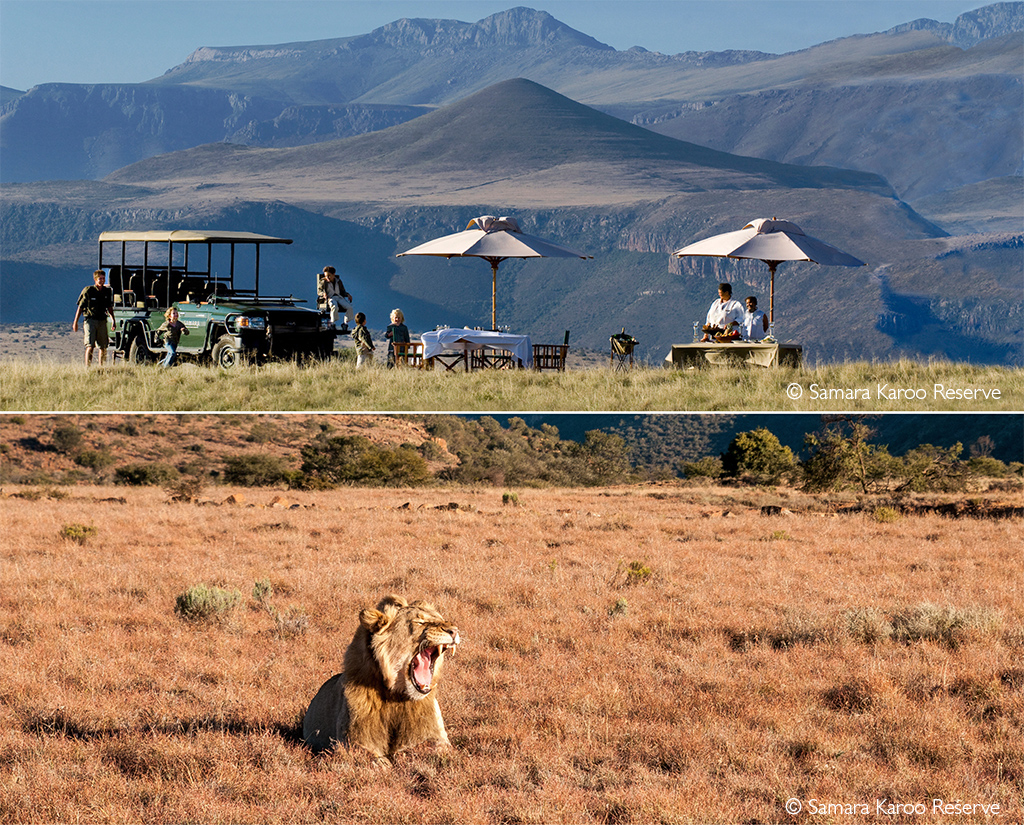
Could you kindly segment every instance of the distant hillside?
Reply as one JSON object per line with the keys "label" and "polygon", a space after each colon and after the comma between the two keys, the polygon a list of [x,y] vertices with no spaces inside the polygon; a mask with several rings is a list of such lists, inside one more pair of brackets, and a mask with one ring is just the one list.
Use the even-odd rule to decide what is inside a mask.
{"label": "distant hillside", "polygon": [[[273,174],[277,195],[343,201],[373,201],[382,176],[388,179],[387,199],[394,200],[424,187],[423,176],[430,177],[428,192],[417,192],[417,201],[451,205],[458,189],[474,189],[472,200],[479,200],[481,184],[497,176],[507,198],[539,172],[536,184],[555,191],[555,198],[565,201],[562,191],[573,186],[611,186],[626,180],[636,200],[650,196],[652,189],[662,195],[723,189],[806,188],[855,188],[891,198],[891,189],[877,176],[834,168],[788,165],[733,155],[658,135],[587,107],[526,79],[515,79],[502,82],[413,121],[381,132],[291,149],[261,150],[214,145],[163,155],[125,167],[106,177],[107,182],[170,189],[196,185],[248,187],[250,182]],[[346,190],[332,190],[332,182]]]}
{"label": "distant hillside", "polygon": [[958,48],[968,49],[987,39],[1024,31],[1024,4],[1017,2],[1002,2],[989,5],[961,14],[953,24],[941,23],[928,19],[920,19],[891,29],[888,33],[898,34],[904,31],[923,30],[930,31]]}
{"label": "distant hillside", "polygon": [[[430,474],[469,482],[525,484],[541,483],[563,470],[575,446],[584,444],[588,430],[622,436],[634,466],[644,475],[668,468],[673,473],[685,462],[722,454],[736,435],[764,426],[800,455],[805,435],[823,429],[823,418],[813,415],[656,415],[630,416],[557,414],[516,417],[413,415],[122,415],[84,416],[68,414],[0,417],[0,442],[4,457],[0,483],[51,485],[109,481],[119,469],[138,468],[135,476],[156,484],[172,484],[175,477],[198,476],[211,483],[223,478],[228,461],[243,456],[250,458],[252,468],[299,469],[302,449],[321,437],[364,437],[381,449],[409,448],[427,458]],[[863,419],[877,431],[871,442],[888,446],[892,455],[901,455],[925,443],[947,448],[960,441],[967,459],[973,446],[1004,462],[1024,461],[1024,442],[1020,415],[885,415]]]}
{"label": "distant hillside", "polygon": [[935,45],[896,55],[868,56],[854,61],[815,66],[798,83],[695,100],[692,96],[673,105],[664,101],[645,111],[616,106],[614,112],[666,135],[706,144],[734,153],[808,165],[840,165],[880,173],[907,200],[996,177],[1021,174],[1024,131],[1020,130],[1024,41],[1019,33],[985,41],[965,52],[951,45]]}
{"label": "distant hillside", "polygon": [[[897,200],[879,177],[840,169],[795,166],[733,156],[658,135],[595,111],[526,80],[507,81],[450,106],[385,131],[317,145],[282,149],[259,149],[215,144],[153,158],[125,168],[101,183],[7,185],[3,191],[0,236],[4,251],[3,321],[54,320],[65,317],[95,256],[95,238],[101,229],[173,226],[242,228],[297,240],[265,273],[267,289],[313,299],[314,273],[333,263],[373,326],[399,305],[414,332],[445,324],[475,326],[489,319],[489,268],[482,261],[396,258],[395,254],[436,236],[460,230],[477,214],[515,214],[526,230],[594,254],[595,260],[505,261],[498,282],[498,322],[530,333],[536,342],[559,341],[569,329],[573,345],[605,352],[609,336],[625,327],[640,340],[639,356],[659,364],[671,344],[689,340],[693,321],[702,319],[720,280],[732,281],[738,294],[767,295],[767,268],[759,262],[671,258],[668,253],[687,242],[739,227],[756,216],[782,216],[868,262],[865,269],[829,271],[811,264],[783,264],[777,282],[778,329],[785,339],[803,342],[808,363],[848,359],[938,356],[987,363],[1020,363],[1024,308],[1019,286],[1019,245],[1012,234],[961,245]],[[62,301],[40,302],[34,286],[43,271]]]}
{"label": "distant hillside", "polygon": [[620,52],[538,10],[513,8],[471,23],[448,20],[402,19],[363,35],[304,43],[198,48],[186,61],[147,83],[103,86],[44,85],[6,102],[2,112],[0,181],[97,178],[137,160],[206,143],[224,141],[254,146],[297,146],[382,129],[514,77],[525,77],[588,105],[664,133],[727,152],[792,163],[848,167],[883,175],[906,200],[996,177],[1021,174],[1021,20],[1024,3],[997,3],[962,15],[954,24],[918,20],[879,34],[850,36],[786,55],[733,51],[663,55],[638,47]]}
{"label": "distant hillside", "polygon": [[0,107],[4,106],[10,102],[25,94],[26,92],[3,86],[0,86]]}
{"label": "distant hillside", "polygon": [[931,195],[911,202],[916,211],[953,234],[968,234],[990,232],[1019,233],[1024,226],[1024,177],[1014,176],[992,179]]}

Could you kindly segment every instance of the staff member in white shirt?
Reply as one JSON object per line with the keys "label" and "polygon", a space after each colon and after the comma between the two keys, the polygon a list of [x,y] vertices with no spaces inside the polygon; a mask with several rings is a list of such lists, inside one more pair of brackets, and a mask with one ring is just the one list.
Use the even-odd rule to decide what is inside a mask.
{"label": "staff member in white shirt", "polygon": [[702,342],[712,341],[715,335],[727,331],[730,324],[734,323],[738,326],[742,324],[744,313],[743,305],[732,298],[732,286],[728,283],[721,283],[718,290],[719,299],[713,302],[708,312],[703,330]]}
{"label": "staff member in white shirt", "polygon": [[763,311],[757,309],[757,298],[749,295],[745,300],[746,310],[741,325],[742,339],[749,341],[760,341],[764,339],[769,326],[767,317]]}

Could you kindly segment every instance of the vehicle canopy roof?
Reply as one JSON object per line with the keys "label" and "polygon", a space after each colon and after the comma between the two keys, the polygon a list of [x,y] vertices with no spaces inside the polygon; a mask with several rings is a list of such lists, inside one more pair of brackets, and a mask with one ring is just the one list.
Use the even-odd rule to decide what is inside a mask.
{"label": "vehicle canopy roof", "polygon": [[104,231],[99,236],[100,243],[109,242],[157,242],[190,243],[277,243],[290,244],[293,240],[248,232],[190,229],[123,231]]}

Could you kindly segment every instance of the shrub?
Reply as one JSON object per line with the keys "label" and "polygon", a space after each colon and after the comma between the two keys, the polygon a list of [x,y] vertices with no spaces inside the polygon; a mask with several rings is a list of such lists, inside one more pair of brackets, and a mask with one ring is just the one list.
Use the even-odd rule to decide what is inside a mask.
{"label": "shrub", "polygon": [[740,433],[732,441],[722,457],[723,470],[726,475],[737,478],[748,476],[758,483],[776,483],[784,476],[793,472],[796,468],[796,459],[791,449],[783,445],[773,433],[762,427],[750,432]]}
{"label": "shrub", "polygon": [[353,483],[380,486],[414,486],[427,482],[431,477],[425,459],[415,450],[404,446],[394,449],[379,447],[363,436],[339,436],[315,440],[301,449],[303,461],[301,472],[314,481],[329,484]]}
{"label": "shrub", "polygon": [[999,627],[1000,621],[998,614],[988,610],[960,610],[950,607],[941,607],[927,603],[903,610],[894,616],[892,621],[894,638],[905,643],[920,641],[932,641],[955,649],[969,639],[972,634],[990,632]]}
{"label": "shrub", "polygon": [[967,465],[971,473],[978,477],[989,478],[1003,478],[1010,474],[1009,468],[1005,463],[993,457],[985,455],[984,456],[978,455],[973,457],[968,460]]}
{"label": "shrub", "polygon": [[502,500],[503,506],[519,506],[519,501],[517,493],[503,493]]}
{"label": "shrub", "polygon": [[166,486],[165,491],[173,501],[182,502],[196,502],[199,498],[205,486],[205,481],[202,477],[196,476],[188,476]]}
{"label": "shrub", "polygon": [[103,450],[84,450],[75,457],[75,463],[81,466],[92,470],[97,473],[101,472],[113,464],[116,460],[115,456],[105,449]]}
{"label": "shrub", "polygon": [[272,442],[281,437],[279,429],[274,423],[266,421],[259,421],[251,427],[249,434],[244,437],[244,440],[251,443],[265,443]]}
{"label": "shrub", "polygon": [[224,481],[229,484],[251,487],[260,486],[271,486],[286,481],[290,472],[282,458],[265,454],[255,453],[226,456],[224,460]]}
{"label": "shrub", "polygon": [[682,470],[685,477],[689,479],[696,478],[705,478],[718,479],[723,473],[723,462],[721,457],[706,456],[694,462],[684,462],[682,465]]}
{"label": "shrub", "polygon": [[273,587],[269,579],[255,581],[252,594],[253,599],[259,604],[264,605],[268,603],[273,594]]}
{"label": "shrub", "polygon": [[436,442],[428,440],[421,443],[417,449],[421,456],[428,461],[441,461],[445,459],[447,454],[445,450]]}
{"label": "shrub", "polygon": [[802,464],[804,489],[813,492],[842,489],[857,485],[864,492],[886,488],[898,476],[902,462],[889,454],[887,447],[868,443],[876,431],[857,419],[839,418],[823,431],[805,436],[805,444],[810,450],[810,455]]}
{"label": "shrub", "polygon": [[625,587],[637,585],[646,582],[652,577],[653,573],[652,569],[641,562],[635,560],[626,565],[619,561],[616,570],[611,579],[611,583],[617,582],[624,573],[624,577],[619,587]]}
{"label": "shrub", "polygon": [[97,535],[98,531],[95,526],[79,524],[76,523],[64,525],[60,532],[61,537],[74,542],[80,545],[85,545],[88,540]]}
{"label": "shrub", "polygon": [[845,611],[842,616],[848,634],[857,641],[867,644],[871,644],[887,640],[893,635],[893,626],[879,610],[872,608],[856,608]]}
{"label": "shrub", "polygon": [[608,609],[608,615],[611,616],[625,615],[628,610],[628,601],[624,598],[620,598]]}
{"label": "shrub", "polygon": [[241,593],[237,590],[230,590],[199,584],[190,588],[176,598],[175,613],[187,622],[222,622],[241,601]]}
{"label": "shrub", "polygon": [[901,519],[902,515],[898,509],[888,506],[880,506],[875,509],[872,516],[874,520],[879,523],[892,523]]}
{"label": "shrub", "polygon": [[81,429],[72,424],[62,424],[55,428],[52,438],[53,447],[59,452],[66,454],[71,454],[76,452],[80,449],[83,439]]}
{"label": "shrub", "polygon": [[115,469],[115,483],[137,486],[155,486],[166,485],[176,480],[179,475],[178,471],[172,466],[162,463],[154,463],[150,464],[133,464]]}

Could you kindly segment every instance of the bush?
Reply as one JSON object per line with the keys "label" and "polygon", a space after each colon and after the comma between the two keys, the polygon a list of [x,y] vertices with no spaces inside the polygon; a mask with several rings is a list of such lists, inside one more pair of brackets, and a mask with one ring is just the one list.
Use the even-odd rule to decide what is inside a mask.
{"label": "bush", "polygon": [[95,526],[79,524],[69,524],[63,526],[60,532],[61,537],[74,542],[80,545],[85,545],[89,539],[97,535],[97,529]]}
{"label": "bush", "polygon": [[262,486],[270,486],[287,481],[290,472],[283,459],[276,456],[258,453],[226,456],[224,460],[224,481],[229,484],[251,487]]}
{"label": "bush", "polygon": [[758,483],[777,483],[782,477],[791,473],[796,469],[796,459],[791,449],[783,445],[773,433],[762,427],[750,432],[740,433],[732,441],[722,457],[722,466],[725,474],[735,478],[747,476]]}
{"label": "bush", "polygon": [[178,479],[180,473],[173,467],[163,463],[155,463],[151,464],[133,464],[115,469],[115,481],[120,484],[138,486],[156,486],[167,485]]}
{"label": "bush", "polygon": [[718,479],[723,473],[723,463],[721,457],[706,456],[695,462],[684,462],[681,468],[686,479],[701,478]]}
{"label": "bush", "polygon": [[242,597],[238,590],[230,590],[199,584],[190,588],[176,598],[175,613],[187,622],[217,622],[225,620],[241,601]]}
{"label": "bush", "polygon": [[925,640],[943,644],[952,648],[958,647],[973,634],[993,631],[1000,625],[1000,616],[988,610],[967,611],[949,607],[941,607],[926,603],[905,610],[895,615],[892,620],[893,637],[899,641],[907,643]]}
{"label": "bush", "polygon": [[425,483],[431,478],[426,461],[416,450],[403,446],[396,449],[381,447],[362,436],[339,436],[315,440],[301,449],[303,461],[301,472],[308,477],[308,483],[336,484],[351,483],[379,486],[413,486]]}
{"label": "bush", "polygon": [[165,491],[172,501],[191,503],[197,502],[205,486],[205,479],[198,476],[189,476],[180,479],[166,486]]}
{"label": "bush", "polygon": [[888,506],[880,506],[875,509],[872,515],[875,522],[882,523],[892,523],[898,521],[902,516],[899,510]]}
{"label": "bush", "polygon": [[872,608],[858,608],[845,611],[843,617],[847,632],[855,640],[866,644],[870,644],[888,640],[893,634],[893,626],[879,610]]}
{"label": "bush", "polygon": [[91,470],[97,473],[101,472],[113,464],[116,460],[115,456],[106,450],[83,450],[74,459],[76,464]]}
{"label": "bush", "polygon": [[66,454],[72,454],[78,451],[82,445],[83,437],[80,429],[76,426],[72,424],[61,424],[54,430],[52,438],[53,447],[59,452]]}
{"label": "bush", "polygon": [[968,460],[967,465],[971,473],[976,476],[984,478],[1004,478],[1009,475],[1010,471],[1007,465],[998,459],[990,456],[974,456]]}

